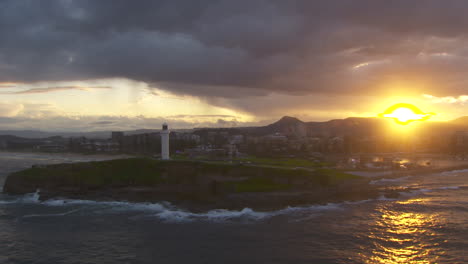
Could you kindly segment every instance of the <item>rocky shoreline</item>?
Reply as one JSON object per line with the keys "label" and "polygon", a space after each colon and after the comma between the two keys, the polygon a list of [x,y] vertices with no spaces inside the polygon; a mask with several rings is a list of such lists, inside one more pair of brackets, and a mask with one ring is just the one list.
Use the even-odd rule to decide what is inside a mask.
{"label": "rocky shoreline", "polygon": [[[240,209],[248,207],[257,210],[272,210],[286,207],[347,201],[356,201],[377,198],[382,194],[379,188],[369,183],[370,179],[359,177],[328,169],[320,169],[314,170],[206,163],[183,161],[172,161],[166,162],[147,159],[122,159],[118,160],[41,166],[13,173],[6,179],[3,191],[8,194],[25,194],[39,190],[40,200],[60,198],[106,201],[153,202],[166,201],[190,211],[204,211],[214,209]],[[386,196],[395,195],[390,192]]]}
{"label": "rocky shoreline", "polygon": [[[306,191],[288,191],[266,192],[234,193],[214,196],[204,195],[203,196],[190,194],[183,197],[178,193],[174,193],[160,192],[162,189],[154,188],[112,188],[92,190],[81,190],[63,189],[57,190],[43,189],[39,189],[39,196],[41,201],[63,198],[71,199],[101,201],[120,201],[140,203],[150,203],[169,202],[178,207],[194,212],[202,212],[215,209],[219,209],[240,210],[244,208],[251,208],[260,211],[266,211],[282,209],[289,206],[302,206],[316,204],[338,203],[347,201],[358,201],[378,198],[383,193],[376,186],[369,185],[367,181],[358,183],[349,184],[336,186],[328,188],[317,188]],[[395,196],[394,192],[388,191],[385,197],[390,198]]]}

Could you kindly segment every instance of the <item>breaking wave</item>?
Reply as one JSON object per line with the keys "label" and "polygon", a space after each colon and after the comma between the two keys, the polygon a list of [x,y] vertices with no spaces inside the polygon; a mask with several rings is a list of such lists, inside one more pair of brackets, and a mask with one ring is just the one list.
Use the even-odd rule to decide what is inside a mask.
{"label": "breaking wave", "polygon": [[438,187],[429,189],[427,188],[422,188],[404,192],[400,192],[400,195],[404,197],[408,197],[436,191],[445,190],[458,190],[466,187],[464,186],[446,186],[442,187]]}
{"label": "breaking wave", "polygon": [[396,183],[400,182],[409,178],[411,176],[407,176],[403,177],[391,179],[388,179],[384,178],[377,180],[370,181],[370,184],[381,184],[392,183]]}
{"label": "breaking wave", "polygon": [[69,199],[54,199],[43,201],[39,201],[39,189],[37,192],[28,194],[8,200],[4,199],[0,200],[0,204],[34,204],[52,207],[71,207],[72,209],[62,213],[46,214],[32,214],[23,216],[23,218],[44,217],[54,217],[70,215],[78,211],[85,211],[88,213],[96,213],[100,214],[105,213],[134,212],[143,213],[145,217],[155,217],[164,222],[176,222],[207,221],[222,222],[236,220],[258,221],[278,216],[288,216],[292,215],[297,216],[312,215],[331,210],[337,210],[341,209],[343,205],[361,203],[369,200],[355,202],[333,203],[322,205],[317,205],[290,207],[274,211],[256,211],[250,208],[246,208],[239,210],[216,209],[200,213],[191,212],[177,207],[168,202],[154,203],[136,203],[117,201],[100,201]]}
{"label": "breaking wave", "polygon": [[464,173],[468,172],[468,169],[461,169],[459,170],[454,170],[441,172],[440,175],[449,175],[453,174]]}
{"label": "breaking wave", "polygon": [[436,189],[443,190],[456,190],[461,188],[461,186],[448,186],[446,187],[442,187]]}
{"label": "breaking wave", "polygon": [[34,193],[31,193],[23,195],[18,198],[14,199],[2,199],[0,200],[0,204],[7,204],[26,203],[24,204],[31,203],[36,203],[40,202],[39,199],[39,190]]}
{"label": "breaking wave", "polygon": [[[330,203],[323,205],[295,206],[273,211],[256,211],[250,208],[246,208],[239,210],[216,209],[201,213],[188,211],[177,207],[168,202],[152,203],[137,203],[118,201],[100,201],[69,199],[54,199],[43,201],[39,200],[39,191],[10,199],[0,199],[0,204],[35,204],[52,207],[67,207],[72,209],[62,213],[46,214],[37,214],[25,215],[24,218],[39,217],[54,217],[70,215],[78,211],[86,211],[86,213],[97,214],[114,213],[133,212],[142,213],[143,217],[155,217],[164,222],[178,222],[207,221],[220,222],[241,220],[252,221],[259,221],[278,216],[292,216],[297,219],[307,219],[321,214],[327,211],[344,209],[347,206],[351,206],[374,201],[393,201],[398,199],[392,198],[388,198],[383,195],[376,199],[372,199],[357,201],[348,201],[340,203]],[[456,190],[465,186],[446,186],[430,189],[417,189],[406,192],[400,192],[402,198],[418,195],[438,190]]]}

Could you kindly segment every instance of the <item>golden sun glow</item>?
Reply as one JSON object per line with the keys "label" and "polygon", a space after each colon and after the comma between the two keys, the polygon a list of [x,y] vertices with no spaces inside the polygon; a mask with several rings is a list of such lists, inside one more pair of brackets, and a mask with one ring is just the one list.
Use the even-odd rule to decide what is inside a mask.
{"label": "golden sun glow", "polygon": [[384,118],[390,118],[394,119],[397,124],[403,125],[407,125],[415,121],[424,121],[429,119],[435,113],[425,113],[414,105],[405,103],[400,103],[392,106],[387,109],[382,113],[377,116]]}

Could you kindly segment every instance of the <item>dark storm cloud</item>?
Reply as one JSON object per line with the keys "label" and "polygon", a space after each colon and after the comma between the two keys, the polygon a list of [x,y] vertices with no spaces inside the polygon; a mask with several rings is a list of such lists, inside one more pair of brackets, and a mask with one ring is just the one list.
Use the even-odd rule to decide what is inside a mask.
{"label": "dark storm cloud", "polygon": [[438,85],[426,88],[425,93],[440,95],[455,95],[464,93],[467,82],[465,69],[468,65],[468,56],[466,28],[468,28],[468,1],[389,1],[379,0],[345,1],[298,1],[253,0],[237,1],[192,0],[130,1],[117,0],[85,1],[60,0],[54,1],[0,1],[0,82],[25,82],[122,77],[151,83],[155,87],[178,93],[206,97],[234,98],[266,95],[272,92],[288,94],[350,94],[360,92],[377,95],[384,88],[378,88],[381,82],[398,78],[411,81],[425,76]]}

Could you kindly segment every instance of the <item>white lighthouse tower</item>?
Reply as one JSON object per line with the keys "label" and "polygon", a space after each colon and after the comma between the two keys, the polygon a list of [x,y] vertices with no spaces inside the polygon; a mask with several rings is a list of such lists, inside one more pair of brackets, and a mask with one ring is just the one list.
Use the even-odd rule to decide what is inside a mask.
{"label": "white lighthouse tower", "polygon": [[162,125],[161,138],[161,159],[164,160],[168,160],[170,159],[169,148],[169,132],[167,123],[165,123]]}

